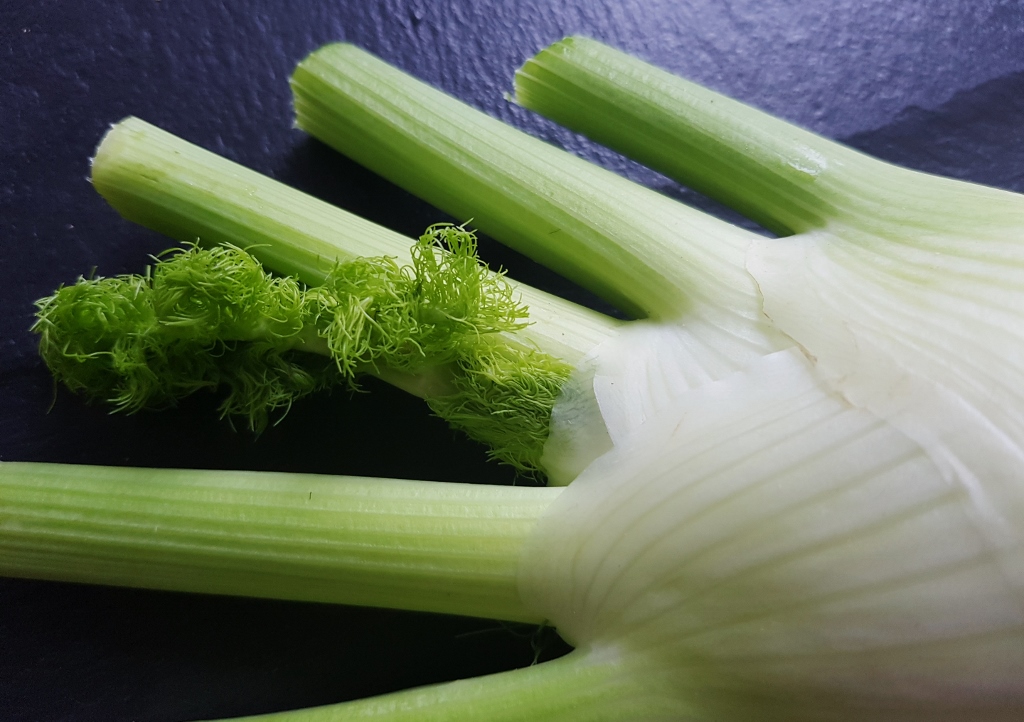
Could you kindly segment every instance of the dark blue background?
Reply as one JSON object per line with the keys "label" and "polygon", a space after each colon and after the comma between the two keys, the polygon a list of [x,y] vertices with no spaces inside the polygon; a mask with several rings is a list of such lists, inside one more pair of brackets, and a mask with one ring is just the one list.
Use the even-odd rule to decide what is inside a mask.
{"label": "dark blue background", "polygon": [[[272,469],[505,483],[513,477],[429,416],[420,403],[377,383],[351,400],[344,394],[301,402],[281,424],[256,440],[215,419],[213,398],[196,397],[173,411],[120,418],[54,389],[28,335],[33,301],[94,267],[103,275],[137,271],[168,241],[121,220],[86,183],[89,156],[108,125],[131,113],[228,157],[412,236],[444,216],[293,130],[287,76],[302,56],[329,40],[349,40],[505,120],[687,200],[713,209],[706,201],[503,101],[515,68],[533,52],[568,33],[588,34],[807,127],[908,166],[1024,191],[1024,8],[1019,0],[437,0],[303,0],[248,2],[160,0],[0,3],[0,451],[0,459],[165,466]],[[410,614],[0,579],[0,720],[175,720],[246,714],[320,704],[526,664],[533,658],[529,633],[486,622]],[[586,299],[555,277],[489,242],[484,254],[523,280]]]}

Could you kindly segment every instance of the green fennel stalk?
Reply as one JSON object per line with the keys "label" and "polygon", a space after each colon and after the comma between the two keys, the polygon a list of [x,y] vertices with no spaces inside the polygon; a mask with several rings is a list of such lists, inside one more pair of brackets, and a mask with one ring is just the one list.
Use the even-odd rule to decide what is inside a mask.
{"label": "green fennel stalk", "polygon": [[522,605],[516,588],[518,561],[524,539],[559,490],[282,473],[123,468],[4,462],[0,467],[0,567],[4,575],[196,592],[389,607],[539,623],[543,620]]}
{"label": "green fennel stalk", "polygon": [[[114,125],[102,139],[92,163],[91,181],[99,193],[124,217],[184,243],[229,244],[247,250],[268,269],[281,276],[291,276],[309,286],[318,286],[338,263],[361,257],[390,257],[400,265],[410,264],[412,239],[361,218],[198,147],[137,118],[129,117]],[[514,291],[530,310],[531,324],[514,335],[519,342],[574,363],[595,344],[608,337],[616,325],[611,319],[542,291],[513,281]]]}

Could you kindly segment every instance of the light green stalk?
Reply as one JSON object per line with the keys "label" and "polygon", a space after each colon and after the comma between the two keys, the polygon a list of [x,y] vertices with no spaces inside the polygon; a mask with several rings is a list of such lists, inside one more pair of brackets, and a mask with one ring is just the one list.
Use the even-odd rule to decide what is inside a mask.
{"label": "light green stalk", "polygon": [[921,226],[936,218],[935,229],[946,230],[950,214],[970,228],[1011,221],[1004,201],[993,201],[993,192],[895,167],[664,71],[586,37],[569,37],[548,47],[526,62],[516,75],[515,86],[517,102],[716,199],[780,234],[805,232],[838,223],[860,227],[871,232]]}
{"label": "light green stalk", "polygon": [[525,63],[516,75],[515,88],[517,102],[725,203],[776,232],[787,233],[821,225],[825,216],[834,213],[833,203],[841,201],[835,194],[822,194],[821,182],[832,167],[853,162],[858,154],[748,106],[687,81],[587,38],[570,37],[550,46]]}
{"label": "light green stalk", "polygon": [[[127,118],[111,128],[98,148],[92,166],[92,182],[101,195],[124,217],[186,243],[229,244],[251,251],[263,265],[279,274],[292,276],[312,286],[320,285],[337,263],[359,257],[393,256],[400,265],[409,264],[413,240],[314,198],[200,148],[136,118]],[[530,309],[531,325],[513,336],[518,343],[537,348],[572,364],[612,332],[616,324],[609,318],[523,284],[514,284],[516,292]],[[412,381],[404,385],[414,392],[418,386]]]}
{"label": "light green stalk", "polygon": [[521,549],[540,515],[562,490],[275,473],[121,468],[3,462],[0,466],[0,575],[207,593],[377,606],[537,623],[544,621],[521,603],[516,582]]}

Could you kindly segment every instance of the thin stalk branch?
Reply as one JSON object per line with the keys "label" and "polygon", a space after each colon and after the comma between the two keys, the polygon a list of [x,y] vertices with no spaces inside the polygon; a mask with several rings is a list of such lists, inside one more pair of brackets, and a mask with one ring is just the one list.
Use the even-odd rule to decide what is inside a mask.
{"label": "thin stalk branch", "polygon": [[[336,263],[360,256],[390,256],[407,265],[413,240],[289,187],[192,144],[136,118],[127,118],[113,127],[103,139],[93,160],[92,181],[97,190],[123,217],[186,243],[198,241],[205,245],[229,243],[247,250],[275,273],[294,276],[309,285],[319,285]],[[573,364],[612,333],[618,324],[608,317],[523,284],[512,284],[530,310],[531,326],[513,335],[515,340]]]}

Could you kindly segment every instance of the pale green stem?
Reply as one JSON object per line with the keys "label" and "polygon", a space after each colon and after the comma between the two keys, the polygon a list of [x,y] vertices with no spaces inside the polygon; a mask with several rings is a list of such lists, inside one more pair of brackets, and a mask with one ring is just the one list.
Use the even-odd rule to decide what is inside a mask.
{"label": "pale green stem", "polygon": [[320,707],[244,718],[249,722],[353,722],[359,720],[375,720],[379,722],[454,722],[459,721],[516,722],[620,722],[627,719],[668,719],[671,713],[679,711],[668,695],[662,694],[641,674],[631,673],[616,659],[595,660],[595,656],[579,649],[562,658],[526,668],[482,677],[409,690],[367,699]]}
{"label": "pale green stem", "polygon": [[516,101],[525,106],[725,203],[771,229],[784,234],[815,228],[857,209],[870,184],[857,187],[848,183],[859,174],[876,176],[889,166],[792,124],[673,75],[633,57],[586,38],[569,37],[549,47],[524,64],[515,77]]}
{"label": "pale green stem", "polygon": [[921,231],[921,237],[945,238],[951,233],[977,238],[982,233],[1000,240],[1024,222],[1019,199],[1015,194],[913,171],[886,163],[673,75],[587,38],[567,38],[540,52],[516,74],[516,95],[518,102],[713,197],[780,233],[801,232],[824,226],[843,229],[844,239],[878,250],[877,242],[905,244],[910,235]]}
{"label": "pale green stem", "polygon": [[757,294],[742,264],[750,235],[527,135],[460,102],[350,45],[336,44],[319,49],[300,64],[292,78],[298,126],[371,169],[457,217],[472,217],[475,226],[638,316],[676,317],[695,304],[705,304],[748,317]]}
{"label": "pale green stem", "polygon": [[120,468],[0,462],[0,575],[185,591],[386,607],[538,623],[544,620],[522,604],[516,584],[520,550],[537,519],[562,489],[511,487],[276,473]]}
{"label": "pale green stem", "polygon": [[[126,218],[184,242],[229,243],[251,251],[269,270],[295,276],[309,285],[317,285],[335,264],[359,256],[391,256],[408,263],[412,240],[211,153],[136,118],[128,118],[110,128],[93,159],[92,180],[95,187],[116,210]],[[531,325],[514,338],[573,364],[612,333],[617,324],[607,317],[522,284],[513,284],[530,310]]]}

